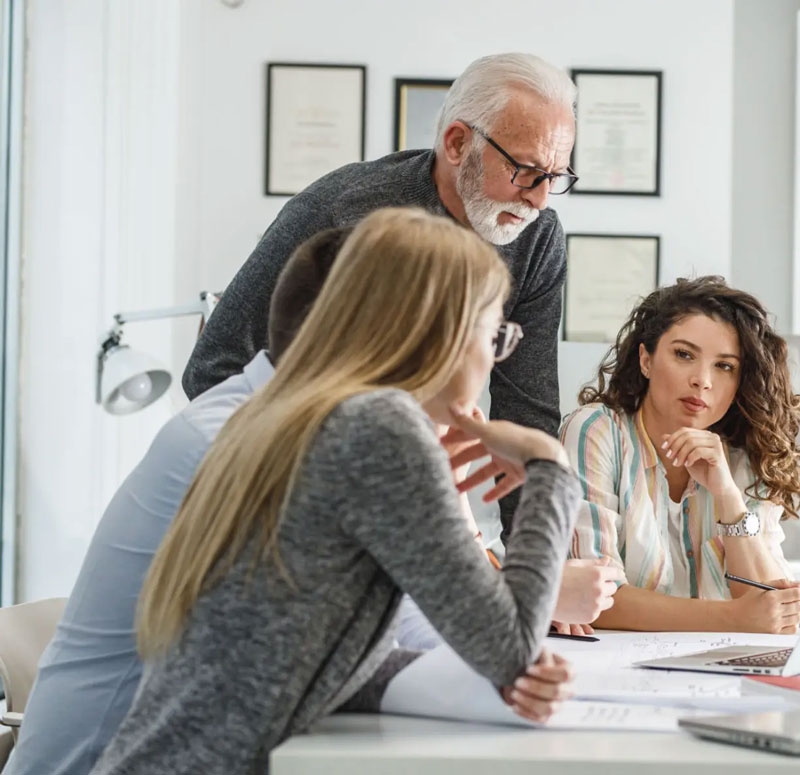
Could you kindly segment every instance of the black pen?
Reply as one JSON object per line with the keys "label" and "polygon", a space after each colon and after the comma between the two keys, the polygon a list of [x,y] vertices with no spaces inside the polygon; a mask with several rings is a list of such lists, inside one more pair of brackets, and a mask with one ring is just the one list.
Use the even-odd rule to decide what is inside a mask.
{"label": "black pen", "polygon": [[770,591],[778,589],[777,587],[773,586],[757,581],[741,577],[725,572],[724,577],[729,580],[752,586],[764,590]]}
{"label": "black pen", "polygon": [[551,631],[546,636],[550,638],[557,638],[590,642],[595,642],[599,641],[599,638],[589,635],[578,635],[562,633]]}

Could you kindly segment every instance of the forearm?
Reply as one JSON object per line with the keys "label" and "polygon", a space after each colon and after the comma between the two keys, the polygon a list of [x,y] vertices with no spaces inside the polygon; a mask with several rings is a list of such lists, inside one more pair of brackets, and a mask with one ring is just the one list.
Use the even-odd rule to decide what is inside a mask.
{"label": "forearm", "polygon": [[[723,536],[726,571],[742,577],[765,582],[783,577],[785,572],[770,551],[768,543],[763,533],[755,536]],[[715,499],[717,517],[722,524],[732,524],[738,521],[746,510],[745,502],[740,492],[736,491]],[[729,584],[732,597],[740,596],[748,590],[748,586],[732,582]]]}
{"label": "forearm", "polygon": [[596,628],[645,631],[706,631],[719,632],[736,630],[730,601],[708,600],[675,597],[625,584],[620,587],[614,597],[614,606],[602,613],[593,624]]}
{"label": "forearm", "polygon": [[[723,538],[725,554],[725,567],[729,573],[742,577],[764,582],[786,577],[786,572],[773,556],[763,536],[759,535],[752,537],[727,537]],[[729,586],[732,597],[739,597],[748,590],[749,586],[730,581]]]}
{"label": "forearm", "polygon": [[[392,574],[419,605],[435,628],[463,659],[498,686],[510,684],[524,667],[536,657],[545,639],[554,607],[579,495],[578,485],[570,471],[552,462],[534,461],[527,466],[527,478],[502,571],[492,569],[482,553],[485,570],[474,567],[474,546],[464,531],[447,546],[440,539],[424,556],[428,558],[425,572],[411,574],[412,567],[394,567]],[[417,541],[421,547],[435,539],[430,532]],[[397,564],[400,559],[396,544],[392,554],[392,563]],[[444,590],[459,589],[455,597]],[[411,558],[416,562],[419,551]]]}

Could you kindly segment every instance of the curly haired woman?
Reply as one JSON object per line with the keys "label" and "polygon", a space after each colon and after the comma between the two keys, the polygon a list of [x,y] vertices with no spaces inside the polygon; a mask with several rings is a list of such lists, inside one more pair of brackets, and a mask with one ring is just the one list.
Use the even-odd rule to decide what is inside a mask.
{"label": "curly haired woman", "polygon": [[[800,400],[791,392],[786,342],[775,333],[761,304],[751,295],[728,287],[721,277],[705,276],[653,291],[631,314],[599,369],[597,385],[582,389],[579,408],[564,421],[561,436],[571,462],[581,480],[584,498],[571,548],[572,557],[607,557],[626,574],[612,608],[600,615],[596,625],[614,629],[651,630],[795,632],[800,618],[800,588],[793,582],[782,552],[782,518],[797,518],[797,496],[800,491],[799,455],[795,439],[800,428]],[[725,579],[726,572],[779,588],[767,591]]]}

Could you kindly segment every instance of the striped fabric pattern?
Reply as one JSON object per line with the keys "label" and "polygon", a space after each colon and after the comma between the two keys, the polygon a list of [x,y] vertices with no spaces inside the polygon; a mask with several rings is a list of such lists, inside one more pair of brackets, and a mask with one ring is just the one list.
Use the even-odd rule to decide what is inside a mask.
{"label": "striped fabric pattern", "polygon": [[[724,577],[725,567],[723,540],[716,535],[716,522],[713,496],[691,478],[682,498],[682,535],[687,561],[671,557],[668,527],[669,490],[665,470],[645,430],[640,412],[633,416],[618,413],[597,402],[580,408],[568,416],[562,425],[561,440],[581,483],[584,499],[580,506],[578,519],[570,550],[570,557],[579,558],[607,557],[624,572],[628,584],[672,595],[678,578],[694,597],[709,599],[730,599],[730,593]],[[788,578],[793,577],[780,547],[785,535],[780,525],[782,507],[744,495],[747,508],[759,514],[763,533],[771,553]],[[734,480],[742,491],[753,482],[754,477],[744,450],[726,447],[726,453]]]}

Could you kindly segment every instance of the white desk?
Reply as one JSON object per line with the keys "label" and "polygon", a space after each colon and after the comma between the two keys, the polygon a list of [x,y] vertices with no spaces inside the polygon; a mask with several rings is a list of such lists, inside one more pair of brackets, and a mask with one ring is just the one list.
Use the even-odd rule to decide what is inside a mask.
{"label": "white desk", "polygon": [[800,759],[700,740],[686,733],[617,733],[534,730],[390,716],[341,714],[324,719],[308,734],[291,738],[272,753],[271,775],[477,775],[626,775],[769,775],[773,773],[797,773],[800,768]]}

